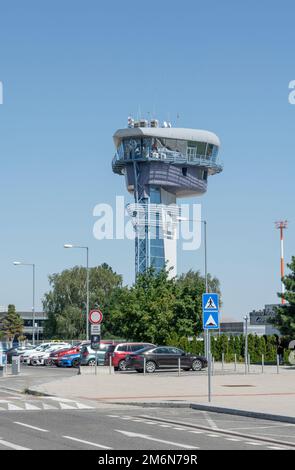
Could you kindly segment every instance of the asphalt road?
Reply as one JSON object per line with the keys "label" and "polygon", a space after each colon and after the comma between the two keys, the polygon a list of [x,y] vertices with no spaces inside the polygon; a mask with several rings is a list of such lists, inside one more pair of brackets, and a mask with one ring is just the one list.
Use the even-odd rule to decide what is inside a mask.
{"label": "asphalt road", "polygon": [[96,403],[84,400],[72,400],[56,397],[34,397],[15,392],[18,386],[21,391],[25,384],[34,384],[52,380],[77,373],[77,369],[37,368],[27,368],[22,376],[0,379],[0,450],[23,449],[43,450],[72,449],[112,450],[203,450],[224,449],[235,450],[278,450],[295,448],[295,425],[291,424],[194,410],[187,408],[152,408]]}

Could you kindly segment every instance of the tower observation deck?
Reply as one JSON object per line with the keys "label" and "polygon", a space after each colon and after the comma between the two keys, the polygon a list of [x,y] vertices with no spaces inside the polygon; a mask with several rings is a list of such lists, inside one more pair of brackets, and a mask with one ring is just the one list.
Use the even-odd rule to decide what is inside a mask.
{"label": "tower observation deck", "polygon": [[129,117],[128,122],[128,128],[117,130],[113,136],[116,152],[112,162],[112,168],[114,173],[125,176],[127,190],[134,195],[135,203],[128,206],[128,212],[131,217],[135,231],[135,270],[137,274],[143,272],[152,265],[157,270],[161,270],[165,265],[170,269],[170,276],[176,275],[176,232],[179,221],[179,208],[176,204],[176,198],[198,196],[206,193],[208,177],[222,171],[222,166],[218,160],[218,152],[220,144],[219,138],[212,132],[201,130],[182,128],[174,128],[167,122],[160,128],[157,119],[149,122],[145,120],[135,121]]}

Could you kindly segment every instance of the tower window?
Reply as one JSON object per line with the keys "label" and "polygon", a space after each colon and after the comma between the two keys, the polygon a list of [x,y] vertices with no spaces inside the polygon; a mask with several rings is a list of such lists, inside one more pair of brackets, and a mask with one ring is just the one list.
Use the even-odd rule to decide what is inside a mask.
{"label": "tower window", "polygon": [[182,172],[183,176],[187,176],[187,167],[183,167],[182,170]]}

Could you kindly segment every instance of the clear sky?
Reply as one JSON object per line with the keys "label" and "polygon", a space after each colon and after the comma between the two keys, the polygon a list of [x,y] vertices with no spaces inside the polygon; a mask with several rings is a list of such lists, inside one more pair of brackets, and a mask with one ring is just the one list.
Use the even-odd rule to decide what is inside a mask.
{"label": "clear sky", "polygon": [[[0,1],[0,76],[4,89],[4,103],[0,107],[0,148],[1,174],[0,197],[1,230],[0,235],[0,305],[15,303],[18,309],[31,308],[31,272],[29,268],[12,266],[14,259],[37,264],[37,306],[41,306],[42,295],[48,290],[47,275],[84,262],[84,252],[62,249],[65,242],[89,244],[91,265],[107,262],[131,284],[134,277],[134,246],[132,241],[96,241],[92,235],[94,206],[101,202],[114,204],[116,195],[126,195],[124,179],[112,173],[111,162],[114,152],[112,137],[115,129],[125,127],[128,114],[155,112],[160,119],[169,119],[175,124],[179,112],[179,126],[212,130],[219,136],[222,143],[220,152],[225,172],[210,178],[207,194],[200,199],[203,215],[208,221],[208,269],[221,280],[224,318],[240,318],[249,311],[277,301],[276,293],[280,288],[279,260],[280,256],[279,233],[274,228],[274,221],[281,218],[290,220],[286,236],[285,253],[287,261],[295,253],[294,180],[294,150],[295,106],[288,102],[288,83],[295,78],[295,55],[294,2],[196,0],[143,2],[55,0],[46,1],[34,0]],[[178,273],[193,269],[203,269],[203,251],[179,253]]]}

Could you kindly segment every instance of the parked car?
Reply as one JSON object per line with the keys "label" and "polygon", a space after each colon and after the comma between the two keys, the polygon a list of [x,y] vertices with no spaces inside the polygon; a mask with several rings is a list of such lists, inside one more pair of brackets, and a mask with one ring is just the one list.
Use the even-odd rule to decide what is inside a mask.
{"label": "parked car", "polygon": [[112,352],[106,354],[105,359],[106,363],[108,363],[110,353],[112,357],[112,364],[114,367],[114,371],[118,370],[123,371],[126,369],[126,357],[130,354],[140,350],[144,348],[153,348],[157,347],[153,344],[147,343],[135,343],[137,342],[131,343],[118,343]]}
{"label": "parked car", "polygon": [[51,343],[47,342],[45,343],[43,343],[36,347],[35,346],[33,350],[30,349],[25,351],[21,353],[20,357],[20,361],[26,364],[27,362],[28,364],[29,356],[34,352],[43,352],[53,344],[56,344],[52,342]]}
{"label": "parked car", "polygon": [[73,353],[69,354],[65,354],[59,357],[57,361],[59,367],[79,367],[80,363],[80,353]]}
{"label": "parked car", "polygon": [[53,350],[55,351],[51,352],[47,361],[46,365],[55,365],[58,367],[60,366],[59,361],[60,360],[62,356],[66,355],[79,353],[80,355],[80,346],[70,346],[70,344],[67,348],[63,348],[58,350]]}
{"label": "parked car", "polygon": [[34,366],[41,365],[45,365],[45,364],[49,358],[51,352],[52,352],[56,351],[60,349],[64,349],[65,347],[70,346],[68,343],[53,343],[52,345],[46,348],[42,351],[37,351],[37,347],[36,349],[32,354],[28,356],[27,363]]}
{"label": "parked car", "polygon": [[100,346],[99,350],[95,351],[96,350],[91,349],[91,345],[86,345],[82,346],[80,353],[81,355],[81,365],[95,366],[95,354],[97,354],[97,364],[100,365],[105,365],[105,361],[106,353],[107,355],[110,351],[112,352],[118,343],[114,342],[115,341],[102,340],[100,344]]}
{"label": "parked car", "polygon": [[149,348],[143,349],[128,355],[126,358],[126,369],[134,369],[138,372],[143,372],[144,368],[144,358],[146,362],[146,373],[154,373],[156,369],[165,368],[178,368],[178,361],[180,358],[180,366],[183,370],[187,370],[199,371],[207,366],[207,360],[205,357],[185,352],[179,348],[167,346],[159,346],[154,348]]}

